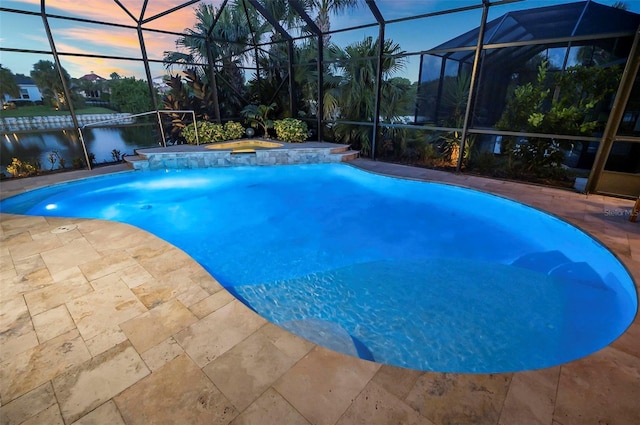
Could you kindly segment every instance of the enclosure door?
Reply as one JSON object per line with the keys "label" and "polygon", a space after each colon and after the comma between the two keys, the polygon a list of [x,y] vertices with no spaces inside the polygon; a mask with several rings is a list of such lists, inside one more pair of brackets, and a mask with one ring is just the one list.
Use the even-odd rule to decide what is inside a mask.
{"label": "enclosure door", "polygon": [[603,169],[597,182],[596,192],[632,198],[638,198],[640,194],[640,78],[637,71],[622,115],[619,119],[619,123]]}
{"label": "enclosure door", "polygon": [[587,192],[593,192],[636,199],[640,196],[640,79],[639,75],[640,63],[640,26],[636,34],[608,120],[587,185]]}

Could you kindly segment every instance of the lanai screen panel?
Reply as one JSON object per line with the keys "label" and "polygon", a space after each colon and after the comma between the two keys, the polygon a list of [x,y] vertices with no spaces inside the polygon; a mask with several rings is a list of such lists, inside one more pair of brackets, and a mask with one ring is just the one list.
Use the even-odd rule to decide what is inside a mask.
{"label": "lanai screen panel", "polygon": [[[594,57],[609,56],[609,66],[615,63],[616,58],[623,61],[628,53],[634,33],[640,23],[640,15],[590,2],[583,1],[544,7],[512,11],[489,20],[486,26],[479,78],[473,113],[472,125],[482,127],[492,127],[499,118],[507,98],[515,83],[526,83],[526,78],[535,78],[537,67],[542,60],[548,60],[551,71],[560,70],[579,62],[577,48],[586,46],[597,51]],[[450,60],[468,64],[473,62],[474,51],[469,47],[478,42],[479,26],[437,46],[423,56],[421,86],[431,84],[432,99],[436,99],[435,110],[430,112],[419,105],[417,122],[430,122],[428,117],[435,117],[434,123],[439,123],[438,118],[446,107],[439,102],[446,83]],[[427,68],[438,64],[434,57],[443,58],[441,80],[434,84],[434,68],[427,72]],[[505,8],[497,6],[489,15],[494,15]],[[524,7],[530,4],[518,3]],[[573,52],[567,50],[571,45]]]}

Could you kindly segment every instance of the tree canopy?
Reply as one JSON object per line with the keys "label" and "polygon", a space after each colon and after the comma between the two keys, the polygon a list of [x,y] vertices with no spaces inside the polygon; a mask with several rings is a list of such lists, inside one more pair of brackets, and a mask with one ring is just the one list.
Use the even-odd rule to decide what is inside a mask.
{"label": "tree canopy", "polygon": [[154,109],[153,101],[149,95],[149,88],[147,83],[143,80],[138,80],[134,77],[123,77],[109,81],[110,89],[111,93],[110,98],[111,102],[120,112],[139,113],[149,111]]}
{"label": "tree canopy", "polygon": [[1,94],[4,102],[4,96],[7,95],[12,98],[16,98],[20,96],[20,91],[19,87],[16,82],[15,76],[10,69],[3,67],[0,63],[0,96]]}
{"label": "tree canopy", "polygon": [[[54,63],[46,60],[41,60],[33,65],[33,69],[30,73],[31,77],[42,92],[44,97],[53,103],[54,106],[60,109],[69,109],[69,99],[65,98],[64,87],[59,74]],[[62,67],[62,73],[68,85],[71,80],[70,76],[66,70]]]}

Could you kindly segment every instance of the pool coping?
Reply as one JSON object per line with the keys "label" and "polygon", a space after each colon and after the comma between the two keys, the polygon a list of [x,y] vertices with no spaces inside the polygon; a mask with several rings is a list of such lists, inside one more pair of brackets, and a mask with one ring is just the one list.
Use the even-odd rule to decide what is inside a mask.
{"label": "pool coping", "polygon": [[[51,370],[42,384],[15,397],[2,397],[2,414],[8,414],[42,396],[43,387],[52,388],[52,404],[38,411],[32,406],[28,417],[56,413],[69,423],[72,419],[109,414],[126,424],[150,420],[151,409],[142,409],[137,413],[131,407],[146,400],[141,396],[150,392],[188,420],[193,405],[163,396],[171,385],[182,388],[184,379],[203,383],[201,388],[232,412],[222,423],[255,423],[276,423],[286,416],[293,423],[344,424],[360,422],[385,424],[398,421],[433,424],[458,423],[524,424],[529,423],[640,423],[640,410],[633,395],[640,392],[640,325],[638,317],[623,335],[606,348],[586,357],[560,366],[527,372],[482,375],[430,373],[385,366],[341,355],[301,340],[262,322],[236,302],[224,298],[226,291],[197,273],[201,270],[191,259],[185,258],[173,273],[186,281],[197,274],[201,285],[214,293],[190,305],[186,290],[120,324],[125,339],[59,372],[54,365],[41,364],[40,369]],[[561,190],[359,159],[349,164],[379,174],[452,184],[500,195],[551,213],[593,235],[618,256],[632,274],[637,286],[640,279],[640,226],[608,211],[625,211],[633,206],[633,201]],[[38,257],[47,265],[55,252],[83,240],[96,251],[104,243],[100,257],[78,266],[87,277],[102,273],[132,278],[115,268],[113,260],[139,248],[125,247],[137,238],[150,238],[159,247],[167,243],[130,226],[96,220],[55,219],[1,214],[3,256],[13,264],[18,282],[35,278],[24,273],[27,259]],[[101,377],[99,370],[114,365],[108,358],[135,358],[135,364],[149,372],[144,376],[122,378],[131,384],[123,389],[101,388],[100,404],[95,406],[78,395],[83,386],[73,376]],[[139,333],[156,329],[145,317],[178,304],[197,316],[197,321],[183,325],[155,348],[142,350]],[[204,341],[198,330],[221,323],[235,323],[241,339],[209,363],[188,339]],[[55,337],[15,354],[11,359],[2,359],[4,366],[19,366],[18,359],[32,358],[50,349]],[[254,372],[226,374],[224,366],[232,365],[234,356],[245,361],[259,353],[271,353],[261,362],[253,363]],[[29,301],[25,313],[8,328],[26,330],[25,319],[38,335],[40,311],[29,311]],[[31,178],[0,183],[2,196],[38,186]],[[75,240],[67,232],[51,237],[49,231],[63,223],[77,223],[80,231]],[[42,179],[42,185],[96,174],[79,172],[74,175]],[[268,373],[269,380],[257,389],[246,382],[265,379],[265,361],[279,371]],[[84,340],[81,318],[73,342],[91,347],[92,339]],[[71,312],[88,294],[65,300],[62,305]],[[165,349],[177,356],[160,361],[149,352]],[[210,312],[202,310],[202,303],[227,300],[224,305]],[[17,375],[2,375],[0,381],[26,382]],[[145,401],[157,408],[157,414],[169,414],[153,401]],[[0,396],[11,393],[10,387],[0,385]],[[70,400],[81,400],[82,409],[73,408]],[[135,260],[149,269],[149,258]],[[102,277],[91,281],[99,290]],[[170,252],[179,257],[181,251],[173,247]],[[19,297],[34,299],[28,291]],[[9,344],[19,343],[16,333]],[[155,247],[142,256],[150,256]],[[133,330],[133,321],[141,326]],[[182,376],[169,373],[178,370]]]}

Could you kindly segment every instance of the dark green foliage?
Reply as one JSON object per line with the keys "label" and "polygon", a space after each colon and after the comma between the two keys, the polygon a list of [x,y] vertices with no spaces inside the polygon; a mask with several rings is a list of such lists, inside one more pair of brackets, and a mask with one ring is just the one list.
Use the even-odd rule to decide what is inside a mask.
{"label": "dark green foliage", "polygon": [[[375,95],[377,76],[377,62],[373,58],[378,55],[379,47],[379,41],[367,36],[363,41],[351,44],[342,52],[342,56],[345,60],[339,65],[343,76],[337,91],[337,104],[340,115],[339,119],[350,121],[373,122],[375,115]],[[403,102],[401,98],[405,92],[406,82],[402,79],[396,79],[390,77],[404,67],[404,58],[393,56],[402,53],[400,46],[392,40],[386,39],[383,46],[382,77],[384,81],[381,92],[381,105],[380,116],[385,121],[392,121],[399,116],[398,112]],[[338,123],[334,130],[336,139],[342,143],[349,144],[358,149],[365,155],[370,154],[372,134],[369,126]]]}
{"label": "dark green foliage", "polygon": [[[246,14],[242,2],[231,2],[222,11],[214,27],[213,23],[219,11],[212,5],[200,3],[195,10],[196,23],[193,28],[186,29],[186,35],[176,40],[176,45],[181,48],[181,52],[169,51],[165,52],[164,59],[165,67],[170,68],[175,65],[182,66],[185,73],[193,68],[193,63],[206,64],[210,62],[209,53],[213,60],[212,64],[214,77],[207,71],[207,65],[203,65],[198,77],[202,82],[212,86],[207,89],[207,93],[211,93],[211,100],[214,104],[213,114],[209,115],[216,120],[220,120],[216,110],[220,111],[220,116],[237,116],[242,106],[247,103],[245,96],[244,76],[240,67],[243,58],[249,54],[246,46],[251,44],[251,29],[257,32],[257,37],[260,38],[259,32],[264,31],[264,24],[260,23],[257,12],[250,7]],[[211,50],[207,51],[206,37],[209,37],[209,45]]]}
{"label": "dark green foliage", "polygon": [[119,150],[115,149],[114,148],[111,152],[111,155],[114,162],[120,162],[122,159],[122,154]]}
{"label": "dark green foliage", "polygon": [[[69,110],[69,99],[65,98],[64,87],[56,67],[52,61],[41,60],[34,64],[30,76],[42,92],[44,101],[61,110]],[[68,87],[71,79],[67,71],[63,67],[62,74]]]}
{"label": "dark green foliage", "polygon": [[[194,111],[197,121],[210,121],[213,117],[213,111],[215,103],[210,85],[203,81],[196,69],[192,68],[185,71],[186,86],[178,75],[170,77],[167,83],[171,89],[163,98],[162,101],[165,109],[169,110],[190,111]],[[171,142],[176,143],[185,142],[181,134],[182,130],[193,121],[191,113],[171,113],[164,116],[163,123],[165,126],[165,132]]]}
{"label": "dark green foliage", "polygon": [[0,63],[0,97],[2,97],[2,101],[4,101],[4,95],[8,95],[12,98],[18,98],[20,95],[20,90],[15,80],[15,76],[10,69],[2,67]]}
{"label": "dark green foliage", "polygon": [[113,80],[109,83],[111,92],[110,99],[111,103],[118,111],[135,114],[154,110],[154,103],[150,96],[148,83],[142,80],[138,80],[134,77],[126,77]]}
{"label": "dark green foliage", "polygon": [[[615,90],[620,74],[619,67],[602,68],[596,67],[574,66],[550,76],[547,61],[539,66],[536,80],[517,86],[496,126],[499,130],[521,131],[533,133],[572,135],[592,135],[595,130],[602,129],[604,123],[598,119],[597,109]],[[509,158],[508,165],[512,174],[521,174],[544,178],[564,179],[565,171],[562,165],[565,150],[571,147],[570,141],[531,137],[524,142],[516,144],[514,137],[505,137],[505,152]]]}
{"label": "dark green foliage", "polygon": [[270,116],[277,106],[276,102],[269,105],[260,104],[262,105],[247,105],[241,112],[246,119],[250,126],[261,129],[264,137],[269,138],[269,131],[273,126],[273,122]]}
{"label": "dark green foliage", "polygon": [[[162,101],[165,109],[174,111],[181,110],[193,110],[192,102],[187,87],[182,82],[180,76],[172,76],[166,81],[171,90],[163,97]],[[170,143],[180,143],[184,142],[181,132],[192,120],[188,113],[172,113],[174,112],[162,115],[162,119],[164,128],[165,136]]]}
{"label": "dark green foliage", "polygon": [[214,114],[213,112],[214,108],[213,93],[209,84],[205,82],[195,68],[184,70],[185,76],[192,100],[191,105],[196,114],[196,118],[208,121],[213,119]]}

